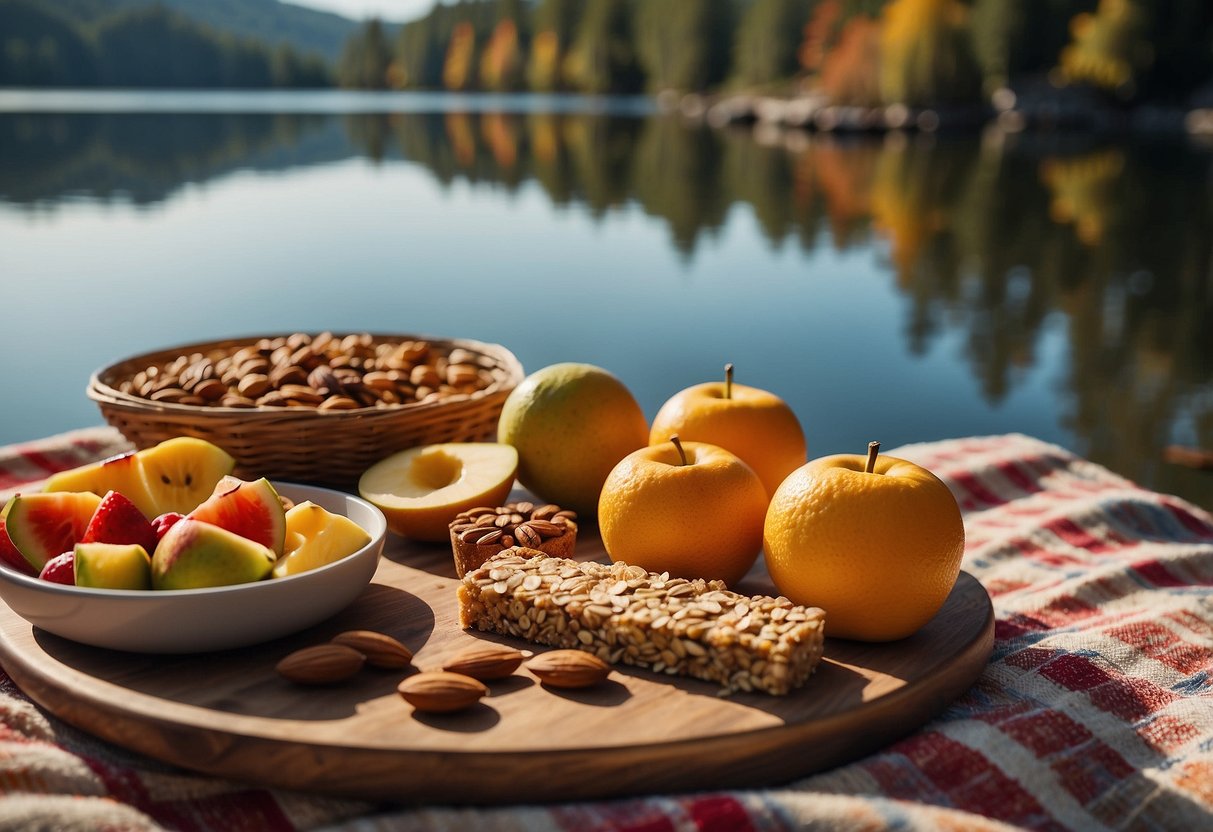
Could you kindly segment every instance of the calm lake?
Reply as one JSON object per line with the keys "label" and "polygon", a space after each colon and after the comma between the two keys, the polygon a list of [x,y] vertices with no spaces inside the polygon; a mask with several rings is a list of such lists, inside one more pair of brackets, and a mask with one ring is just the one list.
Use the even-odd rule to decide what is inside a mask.
{"label": "calm lake", "polygon": [[806,430],[811,456],[964,435],[1021,432],[1063,445],[1148,486],[1213,506],[1213,476],[1165,464],[1160,453],[1169,442],[1213,447],[1213,149],[1180,138],[1127,141],[1052,135],[829,137],[746,128],[717,132],[656,111],[646,100],[350,94],[144,94],[48,96],[0,92],[0,273],[3,283],[2,444],[101,422],[84,389],[91,371],[122,356],[192,341],[289,330],[370,330],[480,339],[508,345],[529,370],[564,360],[595,362],[622,377],[651,417],[669,395],[690,384],[718,378],[731,360],[739,382],[773,390],[791,402]]}

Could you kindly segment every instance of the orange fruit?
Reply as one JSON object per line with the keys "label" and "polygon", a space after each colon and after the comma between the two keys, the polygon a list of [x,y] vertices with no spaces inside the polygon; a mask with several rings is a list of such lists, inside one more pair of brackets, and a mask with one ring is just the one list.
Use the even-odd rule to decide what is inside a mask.
{"label": "orange fruit", "polygon": [[792,473],[778,488],[767,511],[764,529],[764,551],[768,571],[779,592],[798,604],[821,607],[826,613],[826,633],[833,636],[870,641],[886,641],[908,637],[924,625],[938,612],[956,582],[964,546],[963,522],[957,503],[945,484],[927,469],[890,456],[878,456],[870,474],[861,455],[836,455],[813,460]]}
{"label": "orange fruit", "polygon": [[518,481],[539,498],[574,510],[584,517],[592,517],[597,507],[601,486],[613,467],[628,453],[647,444],[648,428],[642,409],[625,385],[610,372],[590,364],[562,363],[545,367],[528,376],[506,399],[498,423],[498,441],[516,447],[519,456]]}
{"label": "orange fruit", "polygon": [[777,395],[761,389],[732,383],[732,365],[727,365],[725,381],[699,384],[685,389],[671,397],[658,411],[649,434],[649,442],[654,445],[666,442],[676,433],[683,441],[705,442],[723,447],[738,456],[758,474],[769,496],[773,494],[785,477],[806,462],[806,442],[802,428],[792,409]]}
{"label": "orange fruit", "polygon": [[598,508],[598,522],[605,549],[613,560],[684,578],[720,579],[733,586],[752,568],[761,546],[767,496],[758,475],[735,455],[719,447],[702,443],[684,442],[685,463],[673,441],[639,449],[623,458],[611,471],[602,488]]}

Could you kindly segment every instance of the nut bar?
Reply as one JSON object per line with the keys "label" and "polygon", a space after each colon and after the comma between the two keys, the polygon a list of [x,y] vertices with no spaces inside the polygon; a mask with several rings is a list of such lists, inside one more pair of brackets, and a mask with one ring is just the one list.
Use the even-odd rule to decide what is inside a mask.
{"label": "nut bar", "polygon": [[577,531],[576,513],[551,504],[537,506],[528,500],[497,507],[477,507],[461,512],[449,526],[457,576],[462,577],[467,572],[479,566],[495,554],[518,545],[533,549],[553,557],[570,557],[574,550]]}
{"label": "nut bar", "polygon": [[728,691],[762,691],[780,696],[805,683],[822,657],[825,613],[820,609],[797,606],[784,597],[748,596],[729,591],[723,582],[676,578],[620,563],[608,565],[551,557],[517,546],[497,554],[464,576],[458,590],[461,626],[523,638],[539,644],[582,649],[612,663],[622,663],[720,683]]}

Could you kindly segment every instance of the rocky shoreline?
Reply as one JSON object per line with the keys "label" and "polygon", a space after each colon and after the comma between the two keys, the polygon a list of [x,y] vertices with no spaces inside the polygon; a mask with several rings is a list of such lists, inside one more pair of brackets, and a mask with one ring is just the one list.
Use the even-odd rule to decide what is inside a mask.
{"label": "rocky shoreline", "polygon": [[828,133],[882,133],[891,131],[934,132],[975,132],[993,123],[1006,132],[1037,131],[1077,131],[1213,137],[1213,100],[1190,106],[1141,105],[1131,108],[1116,108],[1083,89],[1024,90],[1018,93],[1004,88],[993,95],[989,104],[948,105],[918,109],[900,104],[876,107],[834,105],[823,94],[805,93],[786,97],[750,94],[711,95],[664,93],[657,95],[659,109],[718,129],[740,124]]}

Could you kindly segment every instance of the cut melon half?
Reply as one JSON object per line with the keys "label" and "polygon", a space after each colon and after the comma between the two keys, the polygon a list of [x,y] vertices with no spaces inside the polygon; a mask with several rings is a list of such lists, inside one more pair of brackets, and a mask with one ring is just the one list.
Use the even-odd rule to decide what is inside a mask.
{"label": "cut melon half", "polygon": [[186,516],[192,519],[199,520],[222,528],[267,547],[279,557],[284,553],[284,540],[287,528],[284,509],[280,498],[273,486],[264,478],[251,482],[246,482],[232,476],[225,476],[217,484],[212,495]]}
{"label": "cut melon half", "polygon": [[307,571],[332,563],[358,551],[372,541],[370,535],[361,527],[345,516],[333,513],[307,500],[286,511],[286,528],[287,552],[275,565],[273,571],[274,577],[282,577]]}
{"label": "cut melon half", "polygon": [[4,524],[10,540],[36,573],[40,572],[48,560],[74,548],[77,542],[81,540],[101,500],[99,496],[90,492],[45,492],[16,496],[9,501],[3,513]]}
{"label": "cut melon half", "polygon": [[134,451],[58,473],[47,480],[44,490],[48,492],[90,492],[102,497],[110,491],[118,492],[130,500],[149,520],[157,515],[156,504],[146,486],[138,454]]}
{"label": "cut melon half", "polygon": [[151,590],[151,564],[150,557],[142,545],[94,543],[77,543],[74,552],[74,578],[76,586],[96,588],[138,590]]}
{"label": "cut melon half", "polygon": [[191,437],[176,437],[139,452],[136,456],[142,473],[144,486],[154,507],[153,511],[144,513],[150,518],[169,512],[188,514],[209,497],[220,480],[231,473],[235,466],[235,460],[219,447],[207,441]]}
{"label": "cut melon half", "polygon": [[187,518],[176,523],[159,543],[151,562],[153,588],[160,590],[188,589],[231,585],[259,581],[269,576],[275,559],[274,553],[264,546],[211,524]]}
{"label": "cut melon half", "polygon": [[400,535],[420,540],[441,541],[449,537],[449,524],[460,512],[473,507],[501,505],[509,495],[518,466],[518,453],[512,445],[487,443],[448,443],[417,447],[394,454],[371,467],[359,478],[360,495],[383,511],[392,530]]}

